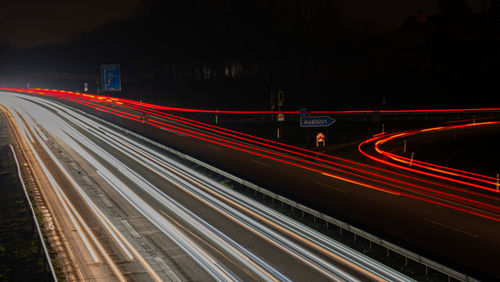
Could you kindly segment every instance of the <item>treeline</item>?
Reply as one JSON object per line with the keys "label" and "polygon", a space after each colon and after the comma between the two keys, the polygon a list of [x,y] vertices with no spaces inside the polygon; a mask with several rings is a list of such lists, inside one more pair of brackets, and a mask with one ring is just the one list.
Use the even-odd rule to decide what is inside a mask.
{"label": "treeline", "polygon": [[[346,107],[350,104],[353,108],[382,106],[384,100],[390,106],[446,104],[452,94],[454,104],[464,104],[466,100],[456,99],[457,93],[474,88],[485,93],[496,91],[497,86],[489,80],[497,74],[498,40],[465,40],[461,37],[450,38],[448,30],[460,26],[471,26],[467,33],[475,34],[488,27],[488,37],[498,37],[491,17],[497,15],[498,0],[493,1],[486,21],[468,20],[468,11],[461,1],[441,0],[438,5],[448,21],[436,18],[431,21],[443,23],[418,30],[420,26],[398,29],[383,34],[375,33],[373,23],[369,21],[354,21],[343,18],[343,12],[335,0],[257,0],[247,1],[225,0],[196,0],[184,1],[162,0],[144,0],[131,17],[76,36],[66,44],[38,47],[15,55],[17,66],[31,66],[31,71],[84,73],[97,75],[99,64],[120,63],[122,67],[124,95],[141,96],[191,106],[220,107],[269,107],[269,92],[281,89],[287,93],[285,105],[294,108],[302,106],[320,108]],[[429,39],[419,40],[426,31]],[[444,29],[444,31],[436,33],[433,29]]]}

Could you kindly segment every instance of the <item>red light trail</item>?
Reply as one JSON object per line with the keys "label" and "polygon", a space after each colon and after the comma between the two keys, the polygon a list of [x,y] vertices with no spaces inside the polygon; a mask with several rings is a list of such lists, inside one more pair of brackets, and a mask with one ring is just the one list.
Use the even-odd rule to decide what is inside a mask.
{"label": "red light trail", "polygon": [[[280,111],[258,110],[218,110],[196,109],[189,108],[171,107],[140,102],[132,100],[114,97],[83,93],[69,91],[48,89],[32,88],[27,89],[23,88],[0,88],[0,90],[21,92],[43,94],[41,93],[47,94],[51,93],[56,94],[82,96],[91,99],[119,103],[125,103],[133,105],[137,105],[141,107],[156,110],[191,113],[224,114],[278,114]],[[500,108],[494,107],[489,108],[471,108],[449,109],[419,109],[397,110],[334,110],[308,111],[312,114],[374,114],[378,113],[383,114],[414,114],[437,113],[453,113],[500,112]],[[299,114],[298,110],[290,110],[280,112],[284,114]]]}
{"label": "red light trail", "polygon": [[[500,121],[488,121],[490,122],[475,123],[456,125],[446,126],[402,132],[381,136],[377,136],[362,142],[358,148],[361,153],[371,159],[399,169],[401,169],[439,179],[453,182],[471,187],[494,192],[498,192],[496,188],[493,188],[497,183],[491,180],[496,180],[496,178],[466,171],[415,160],[382,150],[381,146],[389,141],[406,137],[417,134],[428,132],[441,131],[461,128],[491,125],[495,125],[500,124]],[[370,155],[363,150],[361,146],[373,143],[374,149],[379,155],[379,157]],[[484,184],[480,185],[475,183],[459,180],[464,179],[475,181]],[[393,163],[382,159],[383,156],[398,163]],[[408,166],[400,165],[401,164],[409,165]],[[409,167],[410,161],[412,165]],[[422,170],[415,168],[422,168]],[[484,185],[490,185],[490,187]]]}
{"label": "red light trail", "polygon": [[[497,221],[500,221],[499,215],[494,216],[475,210],[479,209],[497,214],[500,210],[497,204],[500,199],[490,195],[439,183],[425,179],[329,155],[223,128],[159,111],[160,110],[206,113],[278,113],[274,111],[216,111],[175,108],[153,105],[125,99],[72,92],[43,89],[4,89],[0,90],[23,92],[50,96],[76,103],[101,111],[139,122],[143,121],[141,115],[130,114],[130,111],[149,114],[147,124],[169,131],[236,150],[315,172],[364,187],[432,203]],[[374,149],[379,155],[397,162],[406,164],[410,161],[406,158],[381,150],[380,146],[388,141],[404,136],[425,132],[464,127],[464,125],[452,125],[422,130],[402,132],[395,134],[379,134],[372,138],[361,143],[358,148],[362,154],[374,160],[396,168],[403,168],[409,171],[432,177],[489,191],[496,191],[485,186],[451,178],[451,176],[458,176],[471,180],[492,184],[491,179],[481,175],[435,165],[413,160],[413,166],[436,172],[431,173],[413,168],[409,168],[371,155],[362,150],[362,147],[374,143]],[[469,195],[482,199],[478,200],[443,191],[443,189],[451,190],[455,192]],[[317,113],[348,113],[371,112],[376,111],[334,111]],[[388,112],[424,112],[429,110],[411,110],[409,111],[385,111]],[[482,122],[474,125],[495,124],[499,122]],[[450,176],[442,176],[434,173],[446,173]],[[463,109],[452,110],[448,109],[443,111],[462,111]],[[298,110],[284,113],[293,113],[298,114]],[[484,200],[492,201],[496,204],[484,202]],[[172,122],[179,125],[167,123],[161,120]],[[484,110],[500,110],[492,108]],[[416,183],[424,183],[425,187]],[[453,206],[450,202],[458,204]]]}

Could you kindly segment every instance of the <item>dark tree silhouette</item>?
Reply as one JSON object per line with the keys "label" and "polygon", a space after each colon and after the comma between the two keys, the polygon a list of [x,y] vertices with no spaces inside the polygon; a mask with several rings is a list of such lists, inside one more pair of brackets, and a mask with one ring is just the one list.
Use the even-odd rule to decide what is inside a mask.
{"label": "dark tree silhouette", "polygon": [[492,0],[488,10],[488,12],[490,16],[496,23],[500,23],[500,0]]}
{"label": "dark tree silhouette", "polygon": [[465,0],[438,0],[437,2],[441,12],[444,15],[454,16],[458,15],[462,15],[468,12],[470,10],[469,9]]}

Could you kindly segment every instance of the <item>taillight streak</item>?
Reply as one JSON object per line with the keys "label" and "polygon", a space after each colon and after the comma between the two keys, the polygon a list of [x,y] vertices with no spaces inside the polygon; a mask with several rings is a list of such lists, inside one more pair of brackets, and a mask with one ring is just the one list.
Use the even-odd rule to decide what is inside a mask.
{"label": "taillight streak", "polygon": [[[410,176],[336,157],[289,145],[270,140],[206,124],[188,119],[151,110],[150,114],[163,118],[174,120],[186,124],[249,142],[319,161],[324,162],[384,179],[397,183],[407,185],[421,189],[426,189],[433,192],[419,191],[426,194],[440,193],[444,198],[453,199],[460,202],[474,204],[479,206],[497,209],[497,207],[480,202],[420,186],[380,175],[367,171],[315,157],[283,148],[234,135],[237,134],[313,154],[315,154],[388,173],[434,185],[452,189],[496,200],[496,198],[485,195],[435,183],[422,179]],[[147,120],[151,125],[206,141],[271,159],[309,170],[314,171],[347,181],[347,179],[337,175],[332,175],[323,171],[295,163],[231,145],[232,144],[263,152],[307,164],[341,172],[372,181],[404,189],[409,187],[403,187],[399,185],[341,170],[315,163],[257,148],[193,131],[184,129],[153,120]],[[101,96],[97,98],[93,95],[74,93],[72,98],[68,97],[71,92],[63,92],[68,94],[62,94],[56,90],[49,93],[40,91],[35,93],[47,95],[67,100],[91,107],[95,109],[138,121],[141,121],[141,117],[92,103],[110,102],[115,104],[119,101],[121,107],[125,106],[122,102],[127,102],[131,100],[126,100]],[[404,194],[405,196],[430,202],[435,202],[430,200],[408,194]],[[385,189],[377,186],[375,189],[392,193],[402,194],[401,193]],[[359,182],[359,185],[371,188],[376,187],[366,183]],[[135,110],[145,112],[143,105],[138,105]],[[230,144],[222,143],[207,138],[217,139]],[[126,108],[132,109],[133,105],[140,103],[136,102]],[[465,211],[460,208],[449,206],[453,209]],[[190,133],[199,134],[208,138],[193,135]],[[479,215],[488,218],[499,220],[485,215]],[[223,133],[221,130],[234,133],[236,134]],[[473,214],[477,213],[469,210],[465,212]],[[448,206],[442,203],[437,203],[443,206]],[[351,182],[357,182],[356,180],[350,179]],[[151,124],[155,122],[159,124]]]}
{"label": "taillight streak", "polygon": [[[492,211],[500,211],[498,207],[456,195],[451,194],[421,186],[369,172],[339,164],[335,164],[350,169],[380,178],[378,179],[373,178],[351,172],[338,169],[319,164],[285,155],[255,147],[220,138],[180,127],[153,120],[148,120],[149,124],[165,129],[169,131],[175,132],[220,145],[224,145],[228,147],[256,155],[268,158],[285,163],[290,164],[332,176],[347,181],[342,177],[338,175],[333,175],[330,173],[302,165],[283,160],[282,158],[288,159],[299,162],[346,174],[382,184],[393,186],[400,189],[423,193],[429,196],[440,196],[444,199],[451,200],[465,204],[467,204]],[[120,111],[100,105],[91,107],[98,109],[102,109],[107,112],[111,113],[115,112],[120,113],[125,113]],[[275,155],[280,158],[271,157],[263,153]],[[385,179],[394,183],[387,182],[380,179]],[[369,184],[363,183],[363,186],[368,187]],[[128,117],[123,114],[119,114],[121,117]],[[250,150],[255,150],[262,153],[257,153]],[[128,114],[129,116],[138,117],[134,115]],[[348,181],[352,182],[356,180],[351,179]],[[418,189],[412,189],[407,186],[413,187]],[[135,121],[140,121],[136,117]],[[371,184],[369,188],[374,188]],[[406,185],[402,186],[395,183]],[[247,149],[240,149],[242,147]],[[378,187],[377,190],[382,189]]]}

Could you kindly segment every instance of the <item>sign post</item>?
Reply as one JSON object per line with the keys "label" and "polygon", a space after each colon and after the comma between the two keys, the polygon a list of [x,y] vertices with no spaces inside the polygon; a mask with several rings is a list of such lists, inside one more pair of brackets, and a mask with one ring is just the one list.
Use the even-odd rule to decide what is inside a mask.
{"label": "sign post", "polygon": [[101,90],[104,92],[117,91],[121,91],[121,82],[120,65],[118,64],[104,64],[106,65],[101,65]]}
{"label": "sign post", "polygon": [[284,103],[285,96],[285,92],[283,90],[279,90],[277,93],[277,103],[278,107],[282,107]]}

